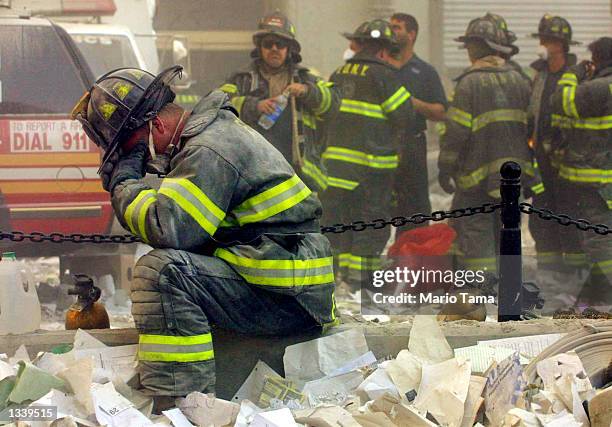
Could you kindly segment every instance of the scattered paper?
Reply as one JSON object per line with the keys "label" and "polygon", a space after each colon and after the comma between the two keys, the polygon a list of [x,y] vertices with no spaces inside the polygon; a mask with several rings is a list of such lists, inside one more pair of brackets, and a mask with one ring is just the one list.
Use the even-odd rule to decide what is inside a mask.
{"label": "scattered paper", "polygon": [[453,427],[460,427],[463,418],[464,408],[468,393],[470,382],[471,372],[470,361],[454,358],[437,364],[423,366],[421,382],[414,405],[420,412],[430,412],[439,423]]}
{"label": "scattered paper", "polygon": [[386,414],[381,412],[375,412],[377,413],[370,412],[356,415],[352,416],[361,426],[366,427],[396,427],[396,424],[392,422]]}
{"label": "scattered paper", "polygon": [[472,427],[474,424],[479,411],[484,401],[482,394],[486,385],[486,378],[478,376],[471,375],[470,380],[467,397],[464,406],[464,413],[461,427]]}
{"label": "scattered paper", "polygon": [[292,380],[300,387],[305,383],[326,376],[369,351],[365,337],[362,331],[356,328],[343,332],[287,347],[283,358],[286,378]]}
{"label": "scattered paper", "polygon": [[240,405],[240,410],[238,414],[235,422],[234,427],[249,427],[251,424],[256,414],[264,411],[260,408],[255,405],[255,404],[248,400],[243,400]]}
{"label": "scattered paper", "polygon": [[364,379],[364,375],[358,371],[354,371],[345,374],[333,377],[326,377],[306,383],[302,391],[303,394],[306,395],[311,406],[316,406],[322,404],[326,404],[343,405],[354,392]]}
{"label": "scattered paper", "polygon": [[428,420],[413,407],[402,404],[398,398],[389,394],[386,394],[368,403],[368,409],[374,413],[383,412],[396,426],[425,427],[431,427],[436,425]]}
{"label": "scattered paper", "polygon": [[358,394],[362,395],[367,400],[371,400],[376,399],[388,393],[395,397],[399,398],[399,393],[395,385],[383,367],[379,367],[360,384],[357,389]]}
{"label": "scattered paper", "polygon": [[40,369],[28,362],[20,361],[16,380],[13,388],[9,396],[10,401],[19,404],[28,401],[35,401],[47,394],[52,389],[64,389],[65,385],[64,381]]}
{"label": "scattered paper", "polygon": [[95,411],[97,421],[102,425],[106,425],[109,427],[123,427],[127,426],[134,427],[140,427],[149,426],[153,423],[139,411],[133,407],[130,401],[117,392],[111,382],[102,385],[93,383],[91,388]]}
{"label": "scattered paper", "polygon": [[185,416],[178,408],[166,411],[162,411],[163,415],[167,417],[172,423],[174,427],[194,427]]}
{"label": "scattered paper", "polygon": [[543,360],[537,363],[536,368],[538,374],[543,381],[545,390],[550,390],[554,389],[556,380],[566,373],[572,376],[580,376],[585,377],[586,375],[584,368],[580,359],[575,352],[571,351],[572,352],[562,353]]}
{"label": "scattered paper", "polygon": [[93,369],[93,360],[90,358],[83,358],[57,374],[57,377],[64,380],[74,394],[78,402],[82,405],[88,415],[93,414],[94,412],[93,402],[91,392]]}
{"label": "scattered paper", "polygon": [[112,379],[114,375],[118,375],[121,379],[127,383],[136,373],[136,356],[138,349],[138,345],[127,345],[125,346],[89,348],[75,350],[75,358],[78,359],[91,357],[94,361],[94,370],[93,381],[101,383]]}
{"label": "scattered paper", "polygon": [[7,377],[16,375],[16,372],[12,365],[9,364],[3,361],[0,361],[0,381]]}
{"label": "scattered paper", "polygon": [[422,361],[408,350],[401,350],[395,359],[390,361],[385,369],[401,395],[404,395],[411,390],[418,390],[421,381]]}
{"label": "scattered paper", "polygon": [[251,427],[297,427],[297,425],[290,410],[286,408],[277,410],[265,412],[261,412],[255,415]]}
{"label": "scattered paper", "polygon": [[67,368],[76,362],[73,351],[62,354],[55,354],[47,352],[43,353],[34,363],[37,367],[50,373],[54,375],[63,370]]}
{"label": "scattered paper", "polygon": [[78,329],[75,334],[74,338],[74,342],[73,349],[76,350],[94,349],[107,347],[104,343],[92,336],[92,335],[81,329]]}
{"label": "scattered paper", "polygon": [[[500,362],[509,357],[516,351],[506,347],[490,347],[484,344],[479,344],[474,346],[459,348],[454,350],[455,357],[461,357],[471,360],[472,373],[484,373],[492,366],[494,362]],[[523,356],[520,356],[520,362],[523,366],[529,363],[529,359]]]}
{"label": "scattered paper", "polygon": [[323,405],[315,408],[311,408],[294,411],[295,421],[301,424],[305,424],[311,427],[336,427],[340,426],[345,427],[361,427],[349,412],[339,406],[333,405]]}
{"label": "scattered paper", "polygon": [[540,423],[535,414],[519,408],[513,408],[506,414],[502,423],[501,427],[540,427]]}
{"label": "scattered paper", "polygon": [[572,414],[564,410],[561,413],[557,414],[544,415],[536,414],[537,417],[544,427],[586,427],[581,423],[576,420]]}
{"label": "scattered paper", "polygon": [[369,366],[374,364],[377,360],[375,356],[371,350],[367,352],[358,358],[337,369],[333,371],[327,375],[331,377],[341,375],[356,370],[360,368]]}
{"label": "scattered paper", "polygon": [[271,368],[263,361],[259,360],[243,384],[233,397],[232,401],[239,404],[244,400],[249,400],[252,402],[258,401],[262,391],[266,378],[276,377],[277,378],[283,378]]}
{"label": "scattered paper", "polygon": [[518,352],[507,359],[494,366],[487,375],[487,382],[484,393],[485,405],[485,413],[490,422],[494,425],[499,425],[502,423],[506,413],[511,409],[515,407],[521,408],[522,390],[525,383],[521,366]]}
{"label": "scattered paper", "polygon": [[534,358],[540,354],[545,349],[563,337],[566,334],[546,334],[543,335],[515,337],[502,339],[478,341],[478,345],[482,344],[494,348],[498,347],[507,348],[517,351],[522,355],[529,358]]}
{"label": "scattered paper", "polygon": [[221,427],[229,424],[233,425],[237,417],[240,410],[240,405],[221,399],[216,398],[213,394],[205,394],[198,392],[192,392],[185,398],[177,400],[177,406],[186,417],[193,423],[199,426],[207,426]]}
{"label": "scattered paper", "polygon": [[21,345],[16,351],[13,357],[9,358],[8,364],[13,365],[13,366],[18,364],[21,360],[22,361],[30,363],[31,361],[29,354],[25,345]]}
{"label": "scattered paper", "polygon": [[83,406],[78,403],[74,395],[57,390],[51,390],[50,392],[33,403],[32,406],[53,406],[57,407],[58,418],[71,416],[80,424],[92,427],[96,426],[99,424],[89,421],[85,421],[89,414],[86,414]]}
{"label": "scattered paper", "polygon": [[454,358],[453,351],[447,341],[441,329],[435,316],[417,315],[414,318],[410,333],[408,348],[410,352],[418,357],[426,363],[433,364],[438,363]]}
{"label": "scattered paper", "polygon": [[262,408],[269,408],[273,400],[279,401],[282,405],[287,405],[291,404],[301,406],[305,399],[305,396],[297,390],[295,385],[292,381],[272,376],[273,377],[266,377],[262,391],[258,401],[258,406]]}

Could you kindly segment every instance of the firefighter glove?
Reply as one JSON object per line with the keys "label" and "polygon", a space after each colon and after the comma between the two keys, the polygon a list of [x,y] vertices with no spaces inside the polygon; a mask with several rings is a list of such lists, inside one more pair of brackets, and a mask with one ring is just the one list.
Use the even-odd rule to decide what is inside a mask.
{"label": "firefighter glove", "polygon": [[591,76],[593,72],[594,68],[594,64],[590,61],[584,60],[579,63],[568,68],[568,72],[575,74],[579,82],[584,80]]}
{"label": "firefighter glove", "polygon": [[[112,162],[112,171],[108,173],[106,168],[111,162],[108,162],[101,174],[102,181],[105,189],[111,193],[117,185],[128,179],[139,179],[143,177],[145,173],[145,166],[148,150],[147,144],[143,141],[139,141],[129,153],[123,156],[118,155],[116,161]],[[109,176],[108,177],[105,184],[105,175]]]}
{"label": "firefighter glove", "polygon": [[450,174],[441,172],[438,177],[438,180],[439,184],[444,191],[448,194],[453,194],[455,191],[455,186],[453,182],[453,180]]}

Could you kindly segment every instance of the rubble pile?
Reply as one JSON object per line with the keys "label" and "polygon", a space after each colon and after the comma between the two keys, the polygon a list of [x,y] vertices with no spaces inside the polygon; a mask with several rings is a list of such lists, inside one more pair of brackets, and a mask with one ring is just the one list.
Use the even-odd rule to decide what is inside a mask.
{"label": "rubble pile", "polygon": [[612,420],[612,321],[602,321],[568,334],[554,334],[483,341],[474,346],[451,349],[434,316],[415,316],[407,347],[394,358],[378,359],[369,348],[363,332],[357,328],[287,347],[284,356],[284,378],[262,361],[258,363],[231,401],[196,392],[175,401],[175,407],[158,415],[152,415],[153,401],[138,390],[135,360],[137,345],[108,347],[82,330],[76,333],[73,348],[57,348],[31,359],[23,346],[11,357],[0,355],[0,420],[6,419],[11,408],[57,407],[56,421],[20,421],[9,425],[18,427],[61,426],[173,426],[177,427],[200,426],[275,427],[310,426],[318,427],[431,426],[469,427],[476,426],[527,427],[610,427]]}

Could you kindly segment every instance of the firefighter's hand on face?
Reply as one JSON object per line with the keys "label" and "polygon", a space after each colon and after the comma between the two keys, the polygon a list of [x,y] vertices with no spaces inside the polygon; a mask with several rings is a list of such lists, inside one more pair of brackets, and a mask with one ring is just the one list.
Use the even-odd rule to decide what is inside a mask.
{"label": "firefighter's hand on face", "polygon": [[453,179],[450,173],[449,173],[441,171],[440,172],[438,176],[438,180],[439,184],[444,191],[448,194],[453,194],[455,191],[455,186],[453,182]]}
{"label": "firefighter's hand on face", "polygon": [[289,92],[290,95],[296,97],[296,98],[300,98],[306,95],[308,91],[308,86],[304,84],[300,83],[293,83],[286,87],[285,92]]}
{"label": "firefighter's hand on face", "polygon": [[275,98],[269,98],[258,102],[257,107],[257,109],[260,113],[265,114],[272,114],[275,110],[277,102]]}
{"label": "firefighter's hand on face", "polygon": [[139,141],[129,153],[125,154],[121,152],[115,152],[101,170],[100,175],[104,189],[112,193],[115,187],[122,182],[128,179],[138,179],[143,177],[145,173],[145,167],[148,151],[147,144],[143,141]]}

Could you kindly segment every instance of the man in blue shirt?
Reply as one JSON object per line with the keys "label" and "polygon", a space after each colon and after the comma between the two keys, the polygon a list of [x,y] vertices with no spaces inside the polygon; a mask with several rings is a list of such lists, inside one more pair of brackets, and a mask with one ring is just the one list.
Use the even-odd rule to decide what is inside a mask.
{"label": "man in blue shirt", "polygon": [[415,134],[413,139],[408,138],[402,147],[399,167],[397,171],[395,189],[397,195],[397,214],[407,216],[416,213],[427,213],[431,212],[427,166],[427,146],[426,135],[427,125],[426,120],[437,121],[445,121],[445,114],[448,104],[440,78],[435,68],[417,56],[414,52],[414,47],[418,33],[418,21],[411,15],[396,12],[391,18],[391,27],[400,46],[400,52],[396,60],[391,62],[399,69],[398,74],[401,81],[412,95],[411,100],[416,113],[416,117],[414,129]]}

